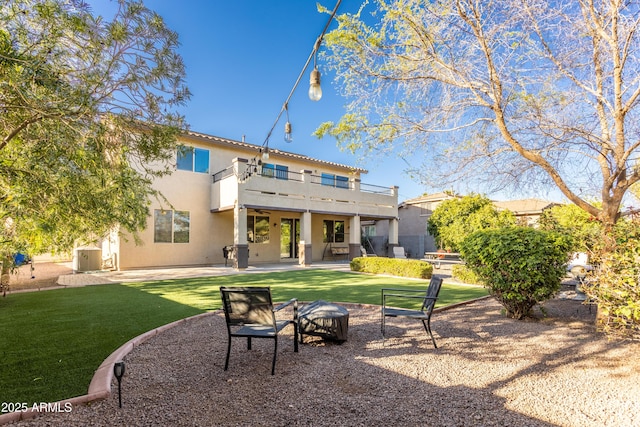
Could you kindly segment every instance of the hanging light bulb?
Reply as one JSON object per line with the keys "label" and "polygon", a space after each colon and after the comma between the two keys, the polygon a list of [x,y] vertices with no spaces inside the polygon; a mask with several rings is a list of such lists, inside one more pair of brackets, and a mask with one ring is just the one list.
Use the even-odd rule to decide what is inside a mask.
{"label": "hanging light bulb", "polygon": [[286,118],[285,131],[284,138],[285,142],[290,143],[293,141],[292,134],[292,126],[289,119],[288,103],[284,103],[284,109],[286,113]]}
{"label": "hanging light bulb", "polygon": [[292,126],[290,122],[288,120],[285,124],[285,131],[284,138],[285,142],[290,143],[293,141],[292,134]]}
{"label": "hanging light bulb", "polygon": [[320,83],[320,73],[316,67],[311,72],[310,78],[309,97],[312,101],[319,101],[322,97],[322,91]]}
{"label": "hanging light bulb", "polygon": [[268,160],[269,158],[269,149],[267,145],[262,151],[262,159],[264,160]]}

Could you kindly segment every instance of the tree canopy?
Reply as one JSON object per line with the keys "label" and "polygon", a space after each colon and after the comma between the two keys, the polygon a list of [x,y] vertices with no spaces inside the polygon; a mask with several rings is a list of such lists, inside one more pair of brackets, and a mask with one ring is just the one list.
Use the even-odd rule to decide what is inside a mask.
{"label": "tree canopy", "polygon": [[94,15],[85,2],[77,0],[7,0],[0,9],[0,254],[24,251],[35,254],[50,250],[69,250],[76,240],[100,237],[117,225],[132,233],[145,226],[150,198],[156,194],[151,186],[152,177],[171,171],[167,162],[175,151],[178,133],[186,127],[179,109],[189,98],[183,62],[178,52],[178,35],[166,27],[161,17],[136,0],[119,0],[114,16],[110,20]]}
{"label": "tree canopy", "polygon": [[477,195],[469,195],[461,198],[453,198],[445,200],[438,205],[429,218],[427,225],[427,229],[441,248],[458,251],[464,239],[476,231],[512,226],[516,223],[514,214],[509,211],[498,211],[488,197]]}
{"label": "tree canopy", "polygon": [[592,216],[575,205],[571,204],[557,205],[543,211],[539,219],[538,223],[541,229],[557,232],[572,237],[573,251],[581,252],[585,252],[592,256],[597,241],[601,238],[602,228],[600,223]]}
{"label": "tree canopy", "polygon": [[[365,2],[358,13],[338,16],[339,27],[325,37],[326,63],[336,71],[336,80],[348,100],[346,112],[338,122],[323,123],[316,132],[317,136],[332,135],[346,149],[368,151],[402,146],[408,155],[426,154],[421,173],[426,183],[441,187],[460,180],[484,182],[483,192],[506,188],[542,190],[555,186],[572,202],[607,225],[616,222],[625,193],[640,179],[639,167],[640,127],[638,100],[640,93],[640,4],[621,0],[596,2],[589,0],[532,1],[516,0],[442,0],[425,2],[418,0],[373,0]],[[593,198],[600,199],[601,205],[590,203]]]}

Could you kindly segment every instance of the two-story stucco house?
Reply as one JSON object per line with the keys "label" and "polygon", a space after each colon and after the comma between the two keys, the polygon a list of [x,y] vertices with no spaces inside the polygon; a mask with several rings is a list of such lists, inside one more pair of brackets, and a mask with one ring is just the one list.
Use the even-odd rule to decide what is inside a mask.
{"label": "two-story stucco house", "polygon": [[139,234],[141,242],[136,243],[133,237],[115,236],[103,244],[103,258],[112,258],[116,268],[125,269],[154,267],[221,264],[226,262],[224,247],[228,249],[234,267],[243,268],[256,263],[296,262],[305,265],[328,259],[350,259],[361,254],[361,221],[387,221],[390,232],[389,247],[397,245],[398,212],[397,187],[382,187],[363,184],[360,179],[365,170],[279,150],[265,150],[253,144],[187,131],[179,140],[185,148],[177,151],[175,159],[176,172],[154,181],[154,188],[161,192],[167,201],[153,201],[146,229]]}

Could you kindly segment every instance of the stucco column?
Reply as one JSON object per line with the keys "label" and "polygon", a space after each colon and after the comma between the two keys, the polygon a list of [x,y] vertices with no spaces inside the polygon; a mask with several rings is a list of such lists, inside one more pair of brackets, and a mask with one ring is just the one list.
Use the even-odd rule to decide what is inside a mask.
{"label": "stucco column", "polygon": [[244,269],[248,267],[249,252],[247,238],[247,209],[238,203],[235,204],[234,211],[234,250],[235,254],[234,263],[234,268],[239,269]]}
{"label": "stucco column", "polygon": [[351,260],[354,258],[362,256],[361,249],[361,225],[360,216],[356,215],[356,216],[350,218],[349,223],[350,228],[349,237],[349,259]]}
{"label": "stucco column", "polygon": [[388,248],[387,257],[393,257],[393,248],[399,246],[398,241],[398,218],[394,218],[389,220],[389,233]]}
{"label": "stucco column", "polygon": [[311,230],[312,218],[312,214],[309,212],[302,212],[300,220],[300,231],[299,254],[299,264],[301,265],[308,266],[312,264],[312,234]]}

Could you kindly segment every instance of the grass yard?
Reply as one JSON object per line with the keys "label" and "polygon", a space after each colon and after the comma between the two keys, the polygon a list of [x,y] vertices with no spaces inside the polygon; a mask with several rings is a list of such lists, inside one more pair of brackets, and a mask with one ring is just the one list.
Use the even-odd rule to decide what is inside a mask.
{"label": "grass yard", "polygon": [[[335,302],[380,304],[380,287],[426,288],[427,281],[422,281],[321,270],[294,271],[171,280],[165,281],[94,286],[9,295],[0,299],[0,402],[7,402],[50,402],[85,394],[95,370],[109,354],[128,340],[149,330],[176,320],[220,308],[219,286],[271,286],[274,300],[280,302],[296,296],[301,302],[322,299]],[[437,306],[446,305],[487,295],[485,288],[444,284]]]}

